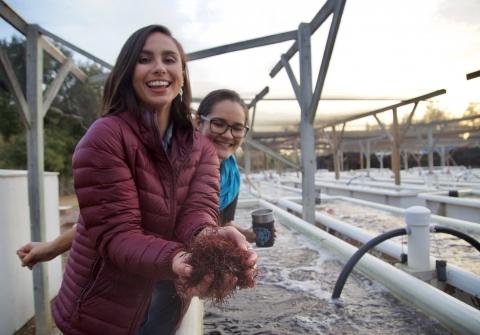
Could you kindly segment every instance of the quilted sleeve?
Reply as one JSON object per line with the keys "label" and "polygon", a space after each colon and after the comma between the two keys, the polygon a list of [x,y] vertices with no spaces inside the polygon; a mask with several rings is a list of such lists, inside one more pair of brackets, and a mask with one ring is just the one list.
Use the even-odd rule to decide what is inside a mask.
{"label": "quilted sleeve", "polygon": [[189,243],[193,236],[202,229],[209,225],[217,225],[218,220],[219,192],[219,163],[215,148],[208,140],[202,136],[198,138],[200,149],[200,158],[189,186],[188,196],[186,200],[182,205],[179,211],[175,233],[176,239],[184,243]]}
{"label": "quilted sleeve", "polygon": [[184,247],[179,243],[165,240],[146,234],[141,227],[141,215],[136,185],[129,167],[126,162],[123,130],[120,125],[121,121],[112,117],[105,117],[96,121],[78,145],[73,156],[73,176],[81,214],[87,231],[88,237],[94,241],[100,255],[109,259],[119,268],[147,277],[152,277],[158,279],[170,279],[174,277],[171,267],[171,258]]}

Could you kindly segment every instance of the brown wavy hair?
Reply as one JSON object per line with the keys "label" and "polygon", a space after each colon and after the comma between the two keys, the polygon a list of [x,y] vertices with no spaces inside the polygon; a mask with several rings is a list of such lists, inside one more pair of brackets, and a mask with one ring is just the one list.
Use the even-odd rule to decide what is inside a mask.
{"label": "brown wavy hair", "polygon": [[248,108],[244,101],[237,92],[227,89],[219,89],[211,92],[204,97],[198,107],[197,112],[197,117],[200,122],[200,116],[208,116],[212,111],[214,105],[222,101],[227,100],[237,103],[242,107],[245,113],[245,126],[248,122]]}
{"label": "brown wavy hair", "polygon": [[180,54],[183,72],[183,91],[182,100],[178,95],[172,102],[171,118],[176,126],[188,126],[192,124],[191,111],[191,106],[192,96],[191,89],[186,62],[187,58],[182,46],[172,35],[169,29],[161,25],[149,25],[138,30],[129,37],[123,46],[121,50],[114,66],[107,79],[105,84],[101,112],[101,116],[120,113],[125,111],[134,113],[138,118],[141,114],[140,103],[135,93],[132,80],[135,67],[138,61],[141,52],[147,39],[152,33],[159,32],[171,38],[177,47]]}

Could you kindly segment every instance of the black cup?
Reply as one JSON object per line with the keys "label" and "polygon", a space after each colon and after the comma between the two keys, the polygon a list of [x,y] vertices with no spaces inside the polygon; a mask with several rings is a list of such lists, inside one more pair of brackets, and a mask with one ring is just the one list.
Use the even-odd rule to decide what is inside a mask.
{"label": "black cup", "polygon": [[446,268],[447,262],[444,260],[436,260],[436,266],[437,280],[442,282],[446,282],[447,278]]}
{"label": "black cup", "polygon": [[448,196],[451,197],[459,197],[459,193],[458,190],[449,190],[448,192]]}
{"label": "black cup", "polygon": [[273,213],[271,209],[261,208],[251,212],[253,229],[256,235],[256,246],[261,247],[269,247],[273,246],[274,242],[274,224]]}

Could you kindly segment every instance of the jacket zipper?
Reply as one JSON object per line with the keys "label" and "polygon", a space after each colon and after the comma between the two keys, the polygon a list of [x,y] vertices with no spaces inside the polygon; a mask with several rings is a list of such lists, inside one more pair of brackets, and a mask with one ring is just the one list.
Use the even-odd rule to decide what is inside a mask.
{"label": "jacket zipper", "polygon": [[101,259],[101,258],[97,256],[89,274],[88,282],[87,283],[80,293],[76,301],[75,318],[75,320],[78,320],[80,306],[83,301],[84,297],[93,289],[94,275],[98,271],[98,267],[100,263]]}

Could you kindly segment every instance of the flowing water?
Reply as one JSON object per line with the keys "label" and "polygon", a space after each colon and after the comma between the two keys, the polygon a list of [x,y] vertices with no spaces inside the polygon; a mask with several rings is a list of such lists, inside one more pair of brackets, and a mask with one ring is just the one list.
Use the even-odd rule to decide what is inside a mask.
{"label": "flowing water", "polygon": [[[451,334],[448,330],[442,327],[439,323],[393,297],[380,285],[357,273],[352,273],[347,281],[343,291],[341,304],[334,304],[330,298],[335,283],[343,265],[333,253],[312,243],[306,238],[276,222],[277,238],[272,248],[255,248],[259,256],[258,263],[259,274],[256,288],[238,291],[223,307],[212,306],[208,301],[205,305],[204,333],[208,335],[231,334],[253,335],[270,334],[292,335],[297,334],[414,334]],[[251,209],[237,209],[236,222],[245,227],[249,227],[251,223],[250,213]]]}

